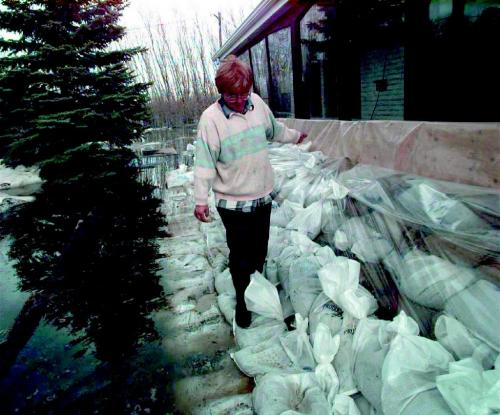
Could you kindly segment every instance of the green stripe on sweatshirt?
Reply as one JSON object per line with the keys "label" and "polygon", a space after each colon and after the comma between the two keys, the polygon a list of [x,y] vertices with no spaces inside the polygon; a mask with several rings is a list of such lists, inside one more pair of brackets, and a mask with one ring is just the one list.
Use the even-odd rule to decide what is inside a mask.
{"label": "green stripe on sweatshirt", "polygon": [[254,154],[267,148],[266,133],[265,125],[260,125],[245,130],[237,134],[228,137],[222,140],[221,145],[221,149],[219,159],[222,163],[226,163],[240,159],[248,155]]}
{"label": "green stripe on sweatshirt", "polygon": [[196,155],[194,163],[196,166],[208,168],[215,169],[217,160],[217,154],[214,154],[214,151],[212,151],[206,142],[201,138],[197,138],[196,143]]}

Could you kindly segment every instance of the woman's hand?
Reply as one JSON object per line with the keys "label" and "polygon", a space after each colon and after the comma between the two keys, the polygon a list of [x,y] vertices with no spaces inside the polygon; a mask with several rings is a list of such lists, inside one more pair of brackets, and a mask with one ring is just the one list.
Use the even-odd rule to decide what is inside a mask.
{"label": "woman's hand", "polygon": [[209,209],[208,205],[196,205],[195,208],[194,212],[194,216],[200,221],[205,222],[209,222]]}
{"label": "woman's hand", "polygon": [[301,144],[305,139],[306,137],[307,139],[308,134],[306,133],[301,132],[300,135],[299,140],[298,138],[297,144]]}

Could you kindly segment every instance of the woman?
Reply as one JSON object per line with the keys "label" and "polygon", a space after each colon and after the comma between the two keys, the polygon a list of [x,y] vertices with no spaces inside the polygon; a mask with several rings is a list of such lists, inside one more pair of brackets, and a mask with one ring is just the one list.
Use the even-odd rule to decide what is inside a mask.
{"label": "woman", "polygon": [[275,119],[270,109],[258,95],[251,93],[252,81],[252,72],[248,65],[232,54],[223,61],[217,71],[215,80],[218,91],[221,95],[220,99],[205,110],[200,119],[196,144],[194,181],[196,205],[194,215],[201,221],[206,222],[209,216],[208,193],[212,187],[216,200],[216,206],[226,230],[226,235],[229,252],[229,266],[236,292],[236,323],[241,327],[248,327],[251,322],[251,315],[245,306],[244,293],[250,281],[250,275],[256,271],[263,272],[264,262],[267,254],[273,185],[273,173],[267,150],[268,141],[275,141],[285,143],[301,143],[307,135],[286,127]]}

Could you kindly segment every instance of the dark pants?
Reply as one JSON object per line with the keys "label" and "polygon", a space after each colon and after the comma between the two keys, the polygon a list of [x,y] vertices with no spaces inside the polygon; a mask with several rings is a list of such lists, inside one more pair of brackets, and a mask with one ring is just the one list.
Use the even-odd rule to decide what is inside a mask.
{"label": "dark pants", "polygon": [[236,296],[237,302],[240,307],[244,306],[244,293],[250,281],[250,275],[256,271],[262,273],[267,254],[269,234],[271,207],[271,203],[257,208],[256,212],[243,212],[221,208],[217,208],[227,233],[226,234],[227,244],[230,251],[229,256],[229,266],[236,292]]}

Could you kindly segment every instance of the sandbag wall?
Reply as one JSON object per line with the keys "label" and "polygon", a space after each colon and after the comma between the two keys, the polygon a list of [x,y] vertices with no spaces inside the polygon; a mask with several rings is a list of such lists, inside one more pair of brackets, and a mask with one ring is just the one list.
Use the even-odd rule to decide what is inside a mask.
{"label": "sandbag wall", "polygon": [[215,286],[221,311],[232,326],[238,348],[231,356],[239,368],[257,382],[252,396],[256,414],[280,414],[289,410],[304,414],[448,414],[493,413],[500,408],[500,336],[495,316],[500,315],[499,246],[500,200],[498,192],[491,189],[441,182],[367,165],[352,166],[347,159],[328,161],[322,152],[308,152],[307,146],[273,145],[268,149],[275,173],[278,197],[273,204],[268,255],[264,275],[254,274],[245,295],[247,306],[253,313],[252,324],[247,330],[234,325],[234,290],[227,265],[223,226],[218,220],[203,226],[210,264],[216,269]]}

